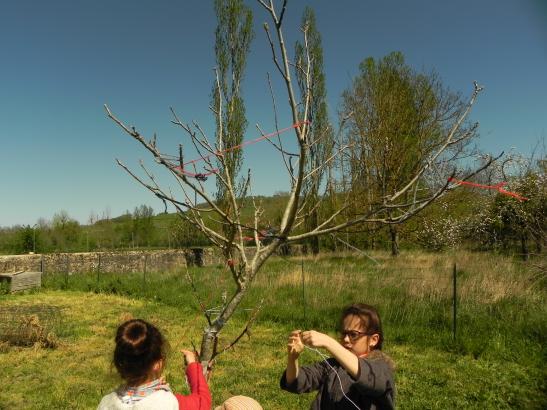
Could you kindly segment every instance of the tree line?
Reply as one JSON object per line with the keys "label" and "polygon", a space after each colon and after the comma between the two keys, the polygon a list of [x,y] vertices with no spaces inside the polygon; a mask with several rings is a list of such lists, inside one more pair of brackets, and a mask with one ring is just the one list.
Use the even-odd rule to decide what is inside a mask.
{"label": "tree line", "polygon": [[55,214],[50,221],[41,217],[35,225],[19,225],[8,227],[0,227],[0,253],[6,254],[44,253],[67,252],[84,252],[116,250],[176,248],[202,245],[207,244],[192,232],[174,215],[155,215],[152,207],[144,204],[136,207],[132,213],[128,211],[123,215],[113,218],[106,216],[102,219],[98,219],[95,215],[90,216],[89,224],[81,224],[69,215],[68,211],[62,210]]}
{"label": "tree line", "polygon": [[[437,251],[460,248],[482,251],[495,251],[520,254],[525,260],[532,254],[541,254],[545,249],[547,204],[546,181],[547,162],[543,156],[537,159],[514,155],[511,162],[504,163],[505,171],[501,166],[481,175],[479,181],[489,184],[502,178],[508,182],[510,189],[528,199],[522,201],[495,191],[463,186],[449,193],[411,220],[397,226],[397,248]],[[112,250],[186,248],[212,245],[205,236],[191,224],[173,214],[154,214],[152,207],[143,204],[119,217],[99,219],[91,217],[88,225],[79,223],[63,210],[55,214],[51,220],[41,218],[36,225],[0,227],[0,253],[5,254],[102,251]],[[363,250],[380,249],[393,251],[393,228],[382,225],[372,226],[368,224],[343,231],[331,236],[325,236],[312,243],[303,241],[304,248],[306,252],[343,250],[346,243]],[[279,191],[271,197],[262,197],[268,222],[260,230],[276,229],[282,216],[278,205],[289,193]],[[318,214],[329,212],[328,207],[337,202],[336,193],[332,192],[333,197],[324,201],[324,206],[317,209]],[[250,209],[247,217],[250,221]]]}

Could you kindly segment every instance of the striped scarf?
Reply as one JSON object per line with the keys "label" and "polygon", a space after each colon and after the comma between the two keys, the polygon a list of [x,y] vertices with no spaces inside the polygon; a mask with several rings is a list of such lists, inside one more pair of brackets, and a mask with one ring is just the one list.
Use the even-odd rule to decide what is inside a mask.
{"label": "striped scarf", "polygon": [[163,377],[161,377],[153,381],[136,387],[121,386],[117,391],[117,395],[124,404],[133,404],[149,396],[155,392],[161,390],[169,392],[172,392],[170,387]]}

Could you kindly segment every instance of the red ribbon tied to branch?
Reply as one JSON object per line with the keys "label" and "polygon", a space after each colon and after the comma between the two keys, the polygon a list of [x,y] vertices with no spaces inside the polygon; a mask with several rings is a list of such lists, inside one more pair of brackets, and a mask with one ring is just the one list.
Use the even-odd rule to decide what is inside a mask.
{"label": "red ribbon tied to branch", "polygon": [[218,172],[218,169],[214,169],[209,172],[203,173],[192,173],[185,170],[184,166],[192,164],[209,158],[214,155],[222,155],[225,153],[240,149],[247,145],[254,144],[263,140],[268,139],[305,124],[311,124],[308,120],[295,123],[288,127],[282,129],[275,132],[270,133],[249,141],[244,142],[240,144],[221,151],[219,151],[206,155],[190,161],[186,162],[180,166],[174,167],[174,169],[179,169],[183,173],[188,176],[193,177],[199,180],[204,181],[208,178],[207,177]]}
{"label": "red ribbon tied to branch", "polygon": [[502,188],[508,183],[502,182],[498,184],[494,185],[487,185],[481,184],[465,181],[459,180],[451,177],[447,179],[449,182],[453,182],[460,185],[465,185],[485,189],[493,189],[504,195],[507,195],[515,198],[522,202],[523,201],[529,200],[529,199],[518,194],[513,192],[508,191]]}

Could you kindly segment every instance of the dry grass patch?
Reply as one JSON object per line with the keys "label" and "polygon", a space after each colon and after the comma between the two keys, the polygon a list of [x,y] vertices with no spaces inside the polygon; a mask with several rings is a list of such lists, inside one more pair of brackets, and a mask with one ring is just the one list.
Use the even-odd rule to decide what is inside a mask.
{"label": "dry grass patch", "polygon": [[158,325],[171,345],[166,373],[176,391],[182,391],[185,385],[180,348],[191,346],[190,340],[197,341],[204,322],[197,312],[187,316],[175,308],[158,305],[149,301],[130,299],[118,296],[86,293],[45,291],[35,294],[11,296],[0,301],[0,310],[10,307],[55,306],[62,310],[63,324],[69,330],[54,351],[19,347],[3,347],[0,356],[0,384],[11,386],[9,391],[0,388],[0,408],[25,409],[26,403],[33,403],[33,408],[40,409],[66,408],[77,409],[95,408],[103,395],[115,388],[121,382],[111,363],[115,330],[120,323],[132,317],[139,317]]}

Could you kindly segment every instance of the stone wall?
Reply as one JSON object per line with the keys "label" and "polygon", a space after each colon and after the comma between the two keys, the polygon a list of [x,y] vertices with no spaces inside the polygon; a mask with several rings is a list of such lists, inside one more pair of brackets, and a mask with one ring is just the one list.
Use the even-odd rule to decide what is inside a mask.
{"label": "stone wall", "polygon": [[[211,248],[192,248],[197,249],[197,253],[202,252],[203,265],[196,263],[197,265],[202,266],[223,265],[225,262],[221,252],[218,248],[209,247]],[[302,245],[298,244],[290,244],[277,249],[275,255],[285,257],[297,256],[302,255],[304,250]],[[256,247],[250,246],[245,248],[245,252],[248,259],[251,259],[254,255],[256,251]]]}
{"label": "stone wall", "polygon": [[187,250],[162,250],[160,251],[142,251],[110,252],[64,253],[33,255],[20,255],[0,256],[0,272],[35,271],[41,271],[45,274],[54,273],[114,272],[118,273],[133,272],[140,272],[173,271],[187,266]]}
{"label": "stone wall", "polygon": [[[109,252],[65,253],[26,255],[16,255],[0,256],[0,273],[9,273],[23,271],[36,271],[46,273],[70,273],[109,272],[116,273],[139,272],[160,272],[171,271],[189,266],[210,266],[221,265],[225,263],[221,253],[217,248],[201,248],[169,250]],[[292,245],[284,250],[289,252],[286,256],[292,256],[300,254],[302,250],[299,245]],[[247,247],[246,251],[248,257],[252,257],[255,251],[254,247]]]}

